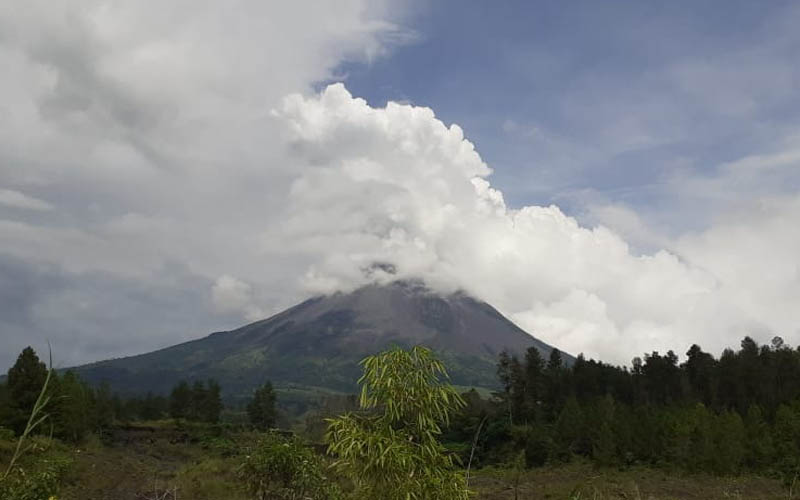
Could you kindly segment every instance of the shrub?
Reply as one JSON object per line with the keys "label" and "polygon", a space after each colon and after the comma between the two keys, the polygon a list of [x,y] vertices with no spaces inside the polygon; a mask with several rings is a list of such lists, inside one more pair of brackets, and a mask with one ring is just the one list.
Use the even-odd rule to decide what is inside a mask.
{"label": "shrub", "polygon": [[29,449],[30,455],[28,459],[14,465],[7,475],[0,480],[0,498],[4,500],[47,500],[58,492],[60,479],[69,468],[72,462],[68,455],[47,449],[41,443],[35,442]]}
{"label": "shrub", "polygon": [[269,433],[262,436],[246,457],[240,467],[239,474],[249,492],[260,500],[335,500],[341,498],[341,493],[338,487],[325,476],[323,460],[296,438],[285,438],[275,433]]}
{"label": "shrub", "polygon": [[369,357],[361,362],[365,372],[361,379],[360,413],[348,413],[330,421],[328,435],[329,453],[337,457],[336,465],[338,470],[355,483],[359,498],[393,500],[466,500],[469,496],[464,474],[455,467],[453,455],[449,454],[438,440],[442,427],[449,423],[451,415],[465,406],[464,401],[448,382],[444,365],[426,348],[417,346],[407,351],[397,348]]}

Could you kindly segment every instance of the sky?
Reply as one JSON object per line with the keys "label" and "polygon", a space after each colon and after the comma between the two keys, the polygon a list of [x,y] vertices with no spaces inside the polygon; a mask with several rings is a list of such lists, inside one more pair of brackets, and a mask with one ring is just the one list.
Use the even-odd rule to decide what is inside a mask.
{"label": "sky", "polygon": [[716,354],[748,334],[763,343],[780,334],[792,346],[800,343],[800,36],[800,7],[794,2],[381,2],[361,0],[277,3],[242,0],[220,4],[170,0],[161,3],[98,1],[0,1],[0,310],[0,370],[6,370],[26,344],[45,352],[49,340],[57,367],[150,351],[264,318],[315,294],[350,290],[370,282],[419,277],[441,292],[462,289],[490,303],[530,333],[566,351],[621,364],[652,350],[685,352],[693,342]]}

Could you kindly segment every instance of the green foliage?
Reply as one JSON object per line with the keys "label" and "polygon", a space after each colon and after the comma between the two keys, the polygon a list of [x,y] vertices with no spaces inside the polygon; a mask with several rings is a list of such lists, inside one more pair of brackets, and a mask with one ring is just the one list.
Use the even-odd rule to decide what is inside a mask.
{"label": "green foliage", "polygon": [[8,414],[6,424],[18,434],[24,431],[30,415],[37,400],[40,396],[40,392],[48,376],[48,369],[31,347],[26,347],[19,355],[16,362],[9,370],[7,376],[8,404]]}
{"label": "green foliage", "polygon": [[[576,456],[590,458],[596,466],[631,466],[648,463],[693,472],[708,472],[718,475],[735,475],[749,471],[771,474],[778,473],[789,482],[800,477],[800,374],[800,349],[792,349],[777,336],[769,346],[760,346],[751,338],[745,337],[738,351],[726,349],[718,360],[695,344],[688,350],[686,363],[680,364],[674,352],[669,351],[664,355],[654,352],[633,360],[632,369],[616,367],[579,356],[571,366],[564,366],[555,350],[544,367],[540,356],[529,350],[522,362],[509,353],[500,353],[496,370],[503,390],[487,412],[487,429],[510,428],[514,432],[497,434],[498,440],[485,440],[480,449],[483,464],[508,462],[524,447],[528,466],[569,460]],[[549,442],[547,457],[540,454],[542,442]]]}
{"label": "green foliage", "polygon": [[66,455],[51,455],[43,457],[37,457],[36,461],[30,465],[26,464],[15,466],[9,475],[0,481],[0,497],[4,500],[47,500],[54,497],[60,489],[60,480],[73,463]]}
{"label": "green foliage", "polygon": [[583,412],[576,398],[570,397],[561,411],[555,423],[554,450],[554,457],[561,460],[568,460],[574,454],[579,452],[582,448],[581,443],[582,432],[584,425]]}
{"label": "green foliage", "polygon": [[257,444],[251,449],[240,467],[239,474],[249,492],[259,500],[335,500],[342,497],[341,492],[336,484],[331,482],[324,472],[325,467],[320,458],[296,438],[286,438],[274,433],[268,433],[261,436]]}
{"label": "green foliage", "polygon": [[191,405],[191,389],[186,381],[180,381],[173,389],[170,395],[169,405],[170,411],[170,416],[175,419],[188,419],[190,415]]}
{"label": "green foliage", "polygon": [[202,401],[200,415],[202,421],[211,423],[215,423],[219,422],[220,417],[223,407],[221,396],[221,386],[213,379],[209,379],[207,382],[207,388]]}
{"label": "green foliage", "polygon": [[396,348],[362,360],[364,373],[359,382],[362,386],[360,401],[362,412],[346,414],[330,421],[328,434],[329,452],[338,458],[335,464],[338,470],[355,483],[359,498],[372,499],[465,499],[469,497],[462,472],[456,470],[453,456],[447,453],[438,438],[453,413],[464,407],[465,403],[452,386],[445,381],[447,376],[444,366],[427,348],[417,346],[407,350]]}
{"label": "green foliage", "polygon": [[268,381],[255,390],[252,398],[247,407],[247,413],[251,424],[258,429],[265,430],[275,427],[277,416],[275,404],[276,400],[276,396],[271,383]]}
{"label": "green foliage", "polygon": [[515,440],[517,448],[521,448],[525,466],[530,467],[543,466],[548,459],[552,446],[550,434],[542,425],[534,425],[515,426],[511,428],[511,433]]}
{"label": "green foliage", "polygon": [[[171,391],[169,402],[169,408],[170,416],[177,420],[185,420],[212,423],[218,423],[223,406],[221,399],[221,388],[215,380],[209,379],[206,384],[201,381],[195,381],[191,388],[186,381],[180,381]],[[149,400],[154,404],[155,400],[149,394],[145,401],[145,406]],[[143,413],[149,413],[146,405]],[[160,418],[154,415],[150,418]],[[146,414],[145,418],[150,417]]]}
{"label": "green foliage", "polygon": [[[21,432],[5,472],[0,477],[0,498],[7,500],[41,500],[49,498],[58,490],[58,480],[71,463],[68,457],[53,455],[41,457],[50,444],[49,440],[43,444],[32,437],[32,433],[50,416],[46,411],[51,400],[49,387],[54,371],[45,369],[45,375],[38,388],[38,393],[29,410],[25,425]],[[22,402],[27,404],[32,384],[38,380],[39,366],[38,358],[31,348],[27,348],[20,356],[17,364],[9,371],[9,375],[14,374],[12,387],[17,389],[11,394],[20,399],[13,400],[18,404]]]}
{"label": "green foliage", "polygon": [[738,413],[734,411],[725,411],[717,417],[714,429],[715,444],[716,451],[713,463],[713,471],[718,474],[734,474],[738,472],[745,456],[745,430],[743,422]]}
{"label": "green foliage", "polygon": [[594,423],[596,431],[592,441],[592,456],[599,465],[608,466],[615,464],[617,460],[616,439],[614,431],[614,421],[615,405],[613,399],[609,394],[599,402]]}
{"label": "green foliage", "polygon": [[76,376],[74,372],[68,371],[61,377],[55,379],[54,392],[56,396],[54,402],[54,417],[55,435],[63,439],[75,442],[81,441],[93,428],[94,402],[93,392],[90,387]]}
{"label": "green foliage", "polygon": [[775,417],[774,434],[776,466],[787,483],[791,481],[800,471],[800,412],[788,405],[781,405],[778,409]]}

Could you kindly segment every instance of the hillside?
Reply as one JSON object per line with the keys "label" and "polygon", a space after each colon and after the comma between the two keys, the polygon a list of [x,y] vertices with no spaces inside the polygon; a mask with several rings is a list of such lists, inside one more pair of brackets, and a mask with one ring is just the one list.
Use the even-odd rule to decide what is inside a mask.
{"label": "hillside", "polygon": [[343,392],[354,391],[360,372],[358,360],[394,344],[404,346],[424,344],[438,352],[448,365],[454,384],[496,388],[495,364],[498,354],[505,349],[520,354],[533,345],[546,357],[552,348],[523,331],[489,305],[461,293],[439,295],[417,282],[398,282],[387,286],[369,285],[352,292],[312,298],[269,318],[231,331],[214,333],[206,337],[142,355],[109,360],[78,367],[77,371],[91,382],[109,381],[114,389],[124,394],[147,392],[165,393],[180,379],[217,378],[228,398],[249,394],[254,386],[268,379],[281,388]]}

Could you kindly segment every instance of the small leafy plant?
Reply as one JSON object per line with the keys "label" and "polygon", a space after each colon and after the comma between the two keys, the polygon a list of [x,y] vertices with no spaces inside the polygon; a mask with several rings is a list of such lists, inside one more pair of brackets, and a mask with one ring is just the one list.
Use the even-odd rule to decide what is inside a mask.
{"label": "small leafy plant", "polygon": [[259,500],[337,500],[342,497],[340,489],[324,473],[325,468],[322,459],[295,437],[287,438],[275,433],[265,433],[246,456],[239,470],[239,476],[243,480],[248,491]]}
{"label": "small leafy plant", "polygon": [[361,412],[347,414],[329,421],[328,433],[329,453],[337,457],[334,467],[355,483],[357,496],[364,499],[409,500],[460,500],[469,498],[464,474],[455,467],[453,455],[449,454],[438,440],[442,426],[448,423],[452,413],[464,407],[465,403],[455,389],[447,382],[447,374],[443,364],[425,347],[417,346],[407,350],[397,348],[366,358],[361,363],[365,372],[359,381],[362,386],[360,401]]}

